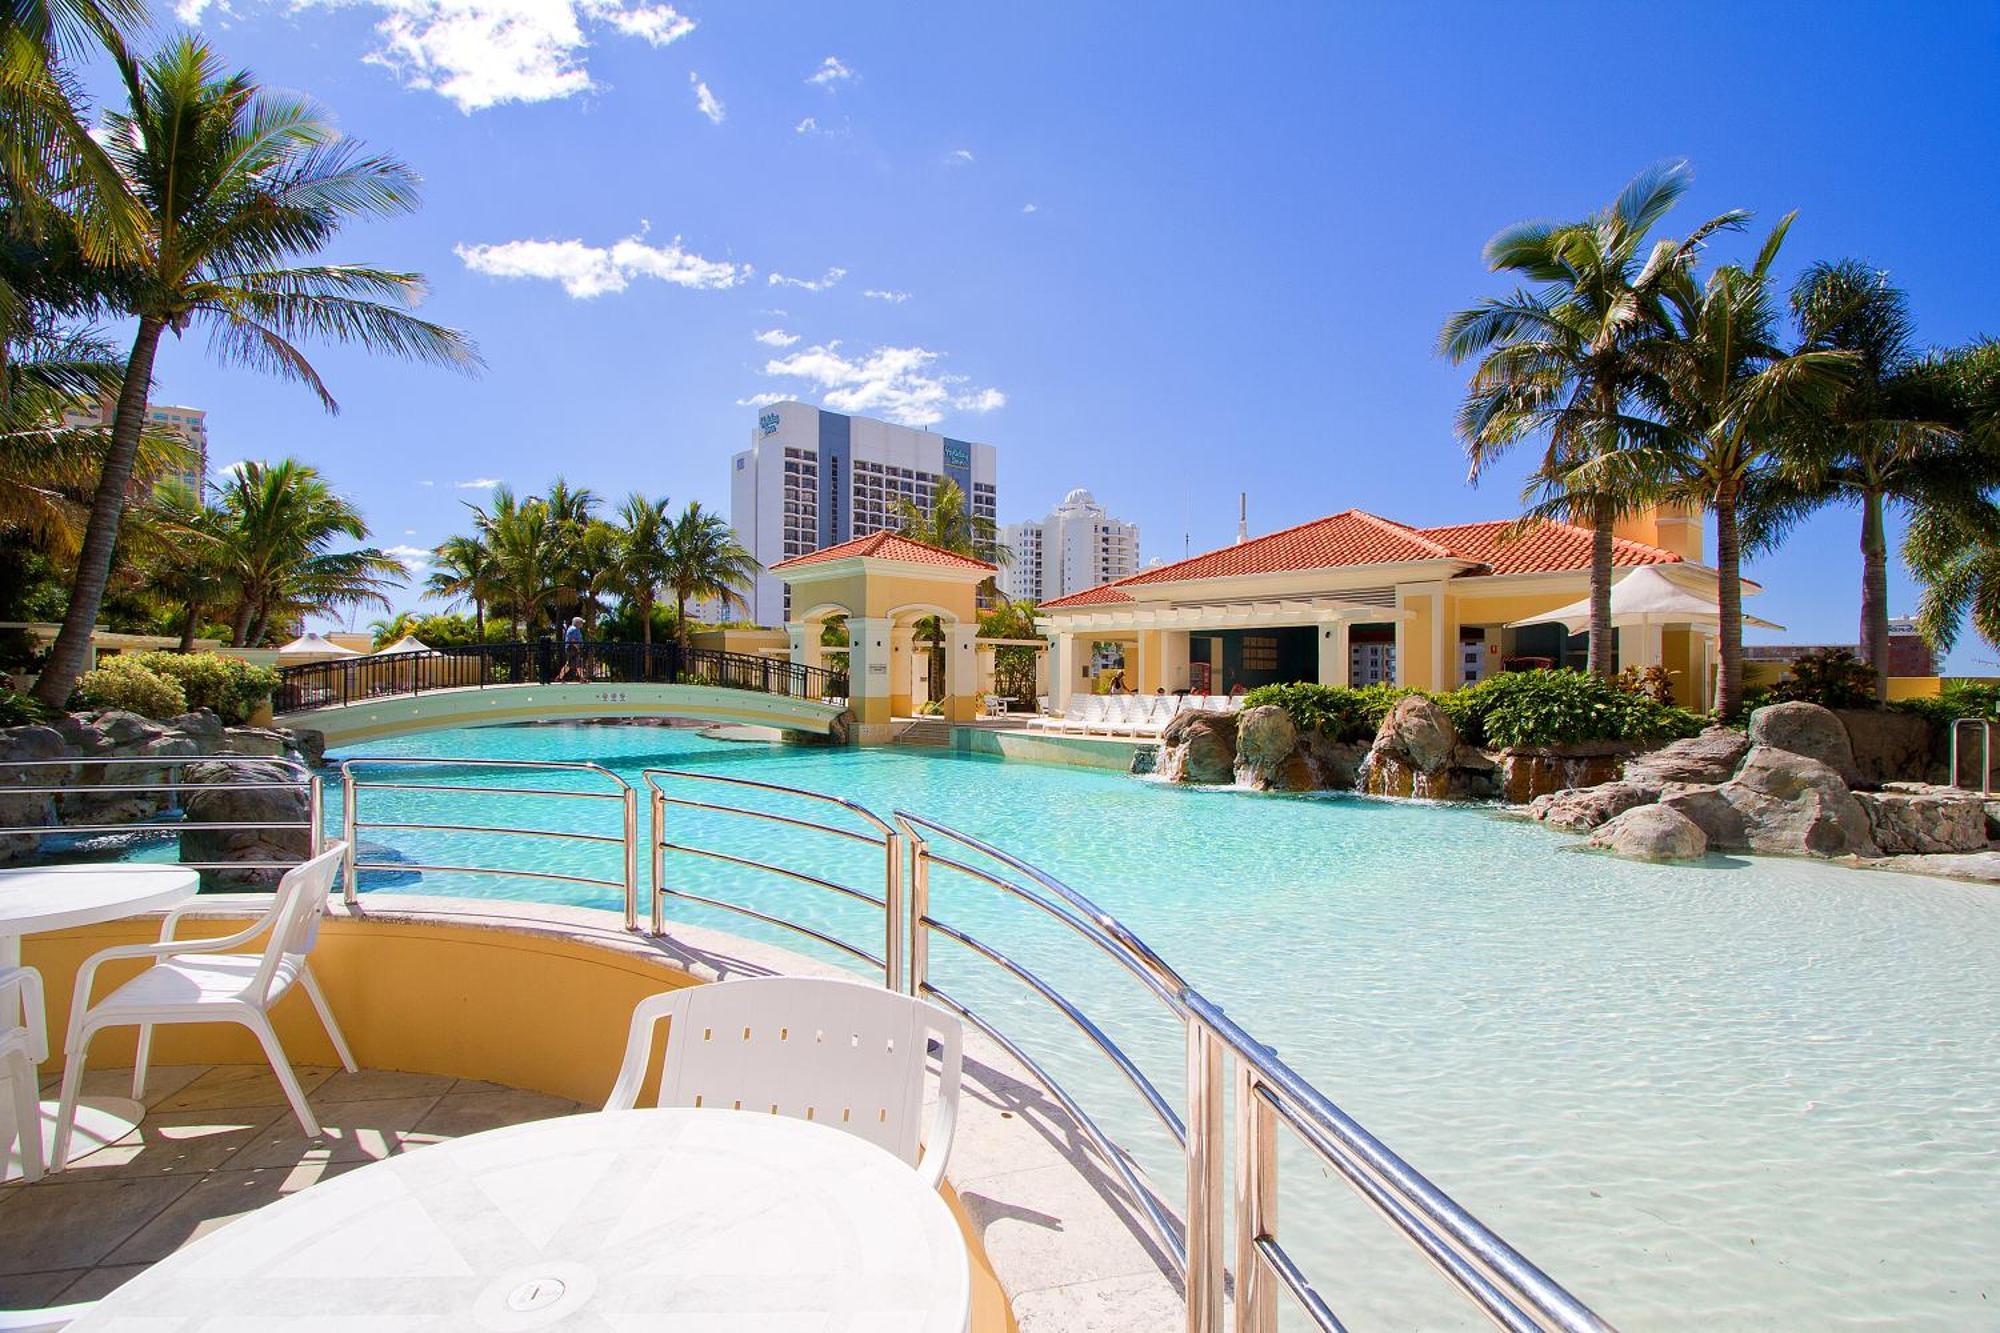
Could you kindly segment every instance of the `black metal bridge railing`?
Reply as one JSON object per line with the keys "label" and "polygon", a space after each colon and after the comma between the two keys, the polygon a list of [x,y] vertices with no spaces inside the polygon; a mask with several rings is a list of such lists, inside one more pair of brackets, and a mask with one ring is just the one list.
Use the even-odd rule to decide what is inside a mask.
{"label": "black metal bridge railing", "polygon": [[344,659],[281,668],[272,708],[279,714],[438,690],[526,684],[686,684],[748,690],[814,702],[844,703],[848,695],[847,673],[748,654],[664,644],[594,642],[572,645],[544,641],[485,644]]}

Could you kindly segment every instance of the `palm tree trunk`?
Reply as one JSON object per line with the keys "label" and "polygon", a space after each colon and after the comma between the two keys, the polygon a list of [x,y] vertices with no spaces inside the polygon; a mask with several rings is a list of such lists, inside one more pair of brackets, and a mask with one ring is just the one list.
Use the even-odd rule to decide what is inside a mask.
{"label": "palm tree trunk", "polygon": [[686,607],[687,599],[686,593],[676,590],[676,636],[678,644],[684,649],[688,647],[691,641],[687,625]]}
{"label": "palm tree trunk", "polygon": [[475,624],[476,640],[483,644],[485,640],[485,617],[483,600],[475,597],[473,601],[475,612]]}
{"label": "palm tree trunk", "polygon": [[156,318],[142,318],[129,356],[113,422],[109,448],[103,462],[77,564],[64,623],[36,685],[35,699],[51,708],[64,707],[89,658],[93,634],[110,573],[148,403],[153,366],[164,323]]}
{"label": "palm tree trunk", "polygon": [[242,647],[247,645],[254,612],[254,599],[247,591],[242,597],[232,617],[231,636],[232,646]]}
{"label": "palm tree trunk", "polygon": [[1888,658],[1888,630],[1886,571],[1887,559],[1884,523],[1884,499],[1880,490],[1871,487],[1864,491],[1862,538],[1863,575],[1859,647],[1861,660],[1873,669],[1877,701],[1887,698]]}
{"label": "palm tree trunk", "polygon": [[192,652],[197,633],[197,624],[202,605],[201,600],[190,598],[186,604],[186,620],[180,636],[178,651],[182,653]]}
{"label": "palm tree trunk", "polygon": [[1740,714],[1742,706],[1742,620],[1740,567],[1741,551],[1736,492],[1734,483],[1725,483],[1716,493],[1718,598],[1718,646],[1720,665],[1716,712],[1724,720],[1733,719]]}
{"label": "palm tree trunk", "polygon": [[1615,674],[1615,630],[1612,625],[1610,604],[1614,566],[1614,510],[1609,500],[1595,501],[1592,516],[1592,541],[1589,580],[1590,612],[1587,667],[1591,673],[1608,678]]}

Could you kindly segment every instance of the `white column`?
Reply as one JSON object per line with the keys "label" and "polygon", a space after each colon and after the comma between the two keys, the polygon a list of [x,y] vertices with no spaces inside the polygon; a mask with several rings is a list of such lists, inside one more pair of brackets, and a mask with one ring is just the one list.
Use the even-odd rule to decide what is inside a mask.
{"label": "white column", "polygon": [[976,623],[956,623],[946,626],[945,671],[945,694],[949,716],[955,721],[971,721],[978,713],[978,698],[982,689],[978,674]]}
{"label": "white column", "polygon": [[1052,646],[1046,646],[1036,652],[1035,663],[1035,692],[1038,697],[1047,697],[1050,692]]}
{"label": "white column", "polygon": [[1190,633],[1180,630],[1169,630],[1161,632],[1161,682],[1169,693],[1190,688]]}
{"label": "white column", "polygon": [[1068,633],[1051,635],[1047,669],[1050,683],[1049,693],[1053,710],[1065,712],[1069,709],[1075,686],[1078,669],[1076,635]]}
{"label": "white column", "polygon": [[816,668],[824,665],[821,644],[822,626],[816,623],[790,622],[786,625],[789,641],[789,653],[791,664]]}
{"label": "white column", "polygon": [[1349,624],[1344,618],[1319,626],[1320,636],[1318,643],[1318,682],[1323,685],[1344,686],[1350,684],[1350,659]]}

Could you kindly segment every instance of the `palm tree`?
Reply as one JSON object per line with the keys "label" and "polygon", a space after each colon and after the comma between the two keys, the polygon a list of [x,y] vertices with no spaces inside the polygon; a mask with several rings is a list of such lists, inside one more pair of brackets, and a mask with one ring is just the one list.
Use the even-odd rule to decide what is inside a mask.
{"label": "palm tree", "polygon": [[192,652],[202,613],[220,604],[228,594],[231,577],[231,515],[223,507],[207,503],[199,493],[177,480],[156,485],[137,522],[128,522],[127,528],[140,547],[147,589],[181,614],[179,652]]}
{"label": "palm tree", "polygon": [[[1983,498],[1969,503],[1917,505],[1905,539],[1904,559],[1925,588],[1917,617],[1919,633],[1940,653],[1950,652],[1968,615],[1976,632],[1990,643],[2000,644],[2000,507]],[[1985,340],[1941,357],[1937,363],[1950,393],[1949,418],[1959,424],[1980,473],[2000,451],[2000,341]]]}
{"label": "palm tree", "polygon": [[937,486],[928,512],[906,498],[898,502],[897,515],[900,535],[962,555],[1003,565],[1012,563],[1013,552],[999,540],[998,529],[991,519],[971,513],[962,489],[948,477]]}
{"label": "palm tree", "polygon": [[559,578],[555,537],[545,502],[534,498],[518,501],[509,487],[496,487],[487,507],[474,506],[475,523],[491,557],[495,602],[507,610],[514,639],[520,640],[556,594]]}
{"label": "palm tree", "polygon": [[1670,274],[1686,269],[1700,245],[1716,231],[1738,227],[1747,215],[1735,210],[1707,220],[1683,242],[1661,240],[1646,249],[1646,236],[1692,185],[1692,171],[1683,160],[1656,165],[1637,175],[1608,207],[1581,223],[1519,223],[1495,235],[1484,248],[1489,268],[1535,285],[1451,315],[1438,336],[1438,349],[1454,363],[1479,358],[1456,423],[1468,455],[1473,485],[1501,454],[1531,433],[1545,436],[1545,452],[1524,496],[1531,520],[1553,516],[1591,529],[1589,670],[1608,677],[1613,671],[1614,641],[1610,612],[1615,521],[1642,501],[1619,475],[1580,465],[1615,454],[1650,434],[1651,424],[1630,412],[1638,371],[1633,348],[1660,325],[1659,288]]}
{"label": "palm tree", "polygon": [[367,154],[307,101],[263,91],[245,73],[227,74],[204,42],[187,36],[143,64],[121,63],[129,108],[105,120],[106,151],[140,216],[139,244],[106,275],[121,312],[136,319],[107,450],[84,535],[65,621],[37,687],[38,700],[59,707],[82,669],[108,576],[142,429],[161,336],[202,322],[212,330],[211,346],[225,359],[306,383],[330,412],[338,405],[296,340],[315,335],[419,360],[469,369],[478,360],[462,335],[408,313],[424,288],[418,276],[359,266],[293,263],[327,243],[351,219],[410,211],[416,206],[416,177],[393,157]]}
{"label": "palm tree", "polygon": [[676,608],[676,637],[682,649],[690,643],[687,610],[689,600],[716,598],[725,611],[747,607],[741,590],[751,585],[761,567],[738,541],[731,526],[718,515],[705,510],[698,502],[690,502],[666,529],[662,543],[664,558],[662,583],[674,593]]}
{"label": "palm tree", "polygon": [[434,569],[425,581],[424,596],[442,601],[448,609],[469,603],[473,610],[476,636],[479,642],[485,641],[485,609],[494,592],[492,555],[483,539],[476,534],[451,536],[434,548]]}
{"label": "palm tree", "polygon": [[1875,671],[1877,699],[1887,698],[1888,617],[1886,509],[1893,504],[1909,509],[1974,503],[1996,479],[1991,461],[1965,447],[1953,415],[1950,363],[1918,354],[1906,294],[1889,284],[1885,274],[1855,260],[1809,266],[1792,289],[1791,306],[1806,349],[1847,350],[1856,357],[1849,376],[1819,418],[1801,424],[1776,504],[1780,523],[1809,507],[1834,501],[1854,501],[1861,509],[1862,572],[1860,658]]}
{"label": "palm tree", "polygon": [[1666,428],[1631,460],[1631,468],[1666,498],[1711,510],[1716,517],[1720,676],[1716,712],[1728,719],[1739,714],[1742,703],[1741,559],[1745,548],[1738,517],[1747,490],[1779,467],[1787,442],[1833,403],[1858,357],[1852,352],[1819,348],[1786,353],[1779,344],[1779,315],[1769,273],[1793,218],[1789,214],[1774,227],[1751,266],[1719,267],[1702,283],[1686,268],[1677,269],[1664,284],[1667,326],[1637,349],[1646,371],[1644,390]]}
{"label": "palm tree", "polygon": [[639,492],[632,492],[619,508],[612,557],[603,572],[598,590],[610,593],[631,604],[636,613],[649,660],[652,642],[652,611],[668,574],[667,538],[673,522],[668,516],[667,498],[649,499]]}
{"label": "palm tree", "polygon": [[357,507],[331,489],[315,469],[292,458],[273,463],[243,463],[222,492],[221,509],[226,520],[221,533],[230,584],[237,599],[231,622],[232,644],[239,646],[261,644],[272,630],[308,614],[362,606],[390,607],[387,591],[401,582],[406,572],[398,560],[377,548],[333,549],[341,539],[365,541],[369,531]]}
{"label": "palm tree", "polygon": [[588,487],[574,487],[559,475],[553,479],[545,496],[538,497],[546,509],[550,528],[556,585],[552,598],[552,608],[558,619],[565,619],[580,608],[589,590],[589,571],[584,568],[590,554],[586,545],[600,500]]}

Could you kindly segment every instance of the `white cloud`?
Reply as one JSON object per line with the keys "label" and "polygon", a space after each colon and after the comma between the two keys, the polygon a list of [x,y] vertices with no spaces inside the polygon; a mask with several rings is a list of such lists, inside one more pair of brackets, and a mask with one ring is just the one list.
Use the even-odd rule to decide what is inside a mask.
{"label": "white cloud", "polygon": [[416,536],[416,530],[412,529],[406,529],[404,535],[409,536]]}
{"label": "white cloud", "polygon": [[976,160],[973,153],[969,149],[961,148],[953,151],[946,156],[945,163],[949,166],[963,166],[972,164]]}
{"label": "white cloud", "polygon": [[588,298],[624,290],[635,277],[653,278],[676,286],[704,290],[723,290],[748,280],[752,273],[750,266],[706,259],[684,248],[679,237],[661,246],[645,243],[642,232],[606,247],[588,245],[580,240],[545,241],[523,240],[491,245],[456,245],[455,252],[471,270],[502,278],[539,278],[559,281],[571,297]]}
{"label": "white cloud", "polygon": [[211,467],[211,475],[224,479],[233,479],[249,460],[239,459]]}
{"label": "white cloud", "polygon": [[420,480],[418,484],[424,487],[434,487],[436,483],[434,480]]}
{"label": "white cloud", "polygon": [[760,393],[736,400],[736,405],[740,406],[760,408],[770,406],[789,400],[790,396],[785,394],[772,392],[774,393]]}
{"label": "white cloud", "polygon": [[1039,211],[1038,205],[1032,201],[1024,204],[1021,210],[1022,214],[1033,214]]}
{"label": "white cloud", "polygon": [[894,304],[901,304],[909,299],[910,293],[906,291],[879,289],[866,289],[862,295],[867,298]]}
{"label": "white cloud", "polygon": [[768,361],[762,370],[767,376],[805,379],[821,389],[823,403],[836,411],[877,415],[911,426],[928,426],[942,419],[947,410],[982,413],[1004,407],[1007,398],[999,389],[970,387],[966,376],[936,372],[932,367],[941,354],[918,347],[879,347],[856,359],[839,352],[840,343],[831,342]]}
{"label": "white cloud", "polygon": [[813,73],[806,78],[806,83],[818,85],[832,92],[840,84],[854,80],[858,77],[854,71],[835,56],[829,55]]}
{"label": "white cloud", "polygon": [[[584,56],[596,36],[608,31],[663,47],[688,35],[697,25],[669,4],[630,0],[290,0],[282,8],[363,6],[382,15],[374,30],[379,42],[363,59],[392,71],[407,87],[435,92],[468,113],[508,102],[538,102],[569,97],[595,88]],[[175,12],[184,23],[194,24],[207,8],[231,12],[225,0],[180,0]]]}
{"label": "white cloud", "polygon": [[813,133],[818,130],[818,124],[816,118],[812,116],[806,116],[799,121],[795,128],[795,133],[803,135]]}
{"label": "white cloud", "polygon": [[427,568],[433,555],[432,550],[412,545],[400,544],[384,548],[384,553],[399,561],[409,573],[413,574]]}
{"label": "white cloud", "polygon": [[470,490],[491,489],[503,484],[503,479],[492,477],[482,477],[455,483],[456,488]]}
{"label": "white cloud", "polygon": [[777,328],[757,332],[754,337],[757,342],[775,348],[787,348],[800,341],[800,336]]}
{"label": "white cloud", "polygon": [[726,117],[726,110],[721,102],[716,98],[707,84],[691,71],[690,76],[690,83],[695,93],[697,108],[711,123],[720,124]]}
{"label": "white cloud", "polygon": [[824,291],[834,286],[846,276],[846,269],[838,267],[831,267],[818,279],[804,279],[791,277],[775,272],[770,273],[767,277],[767,285],[791,287],[814,292]]}

